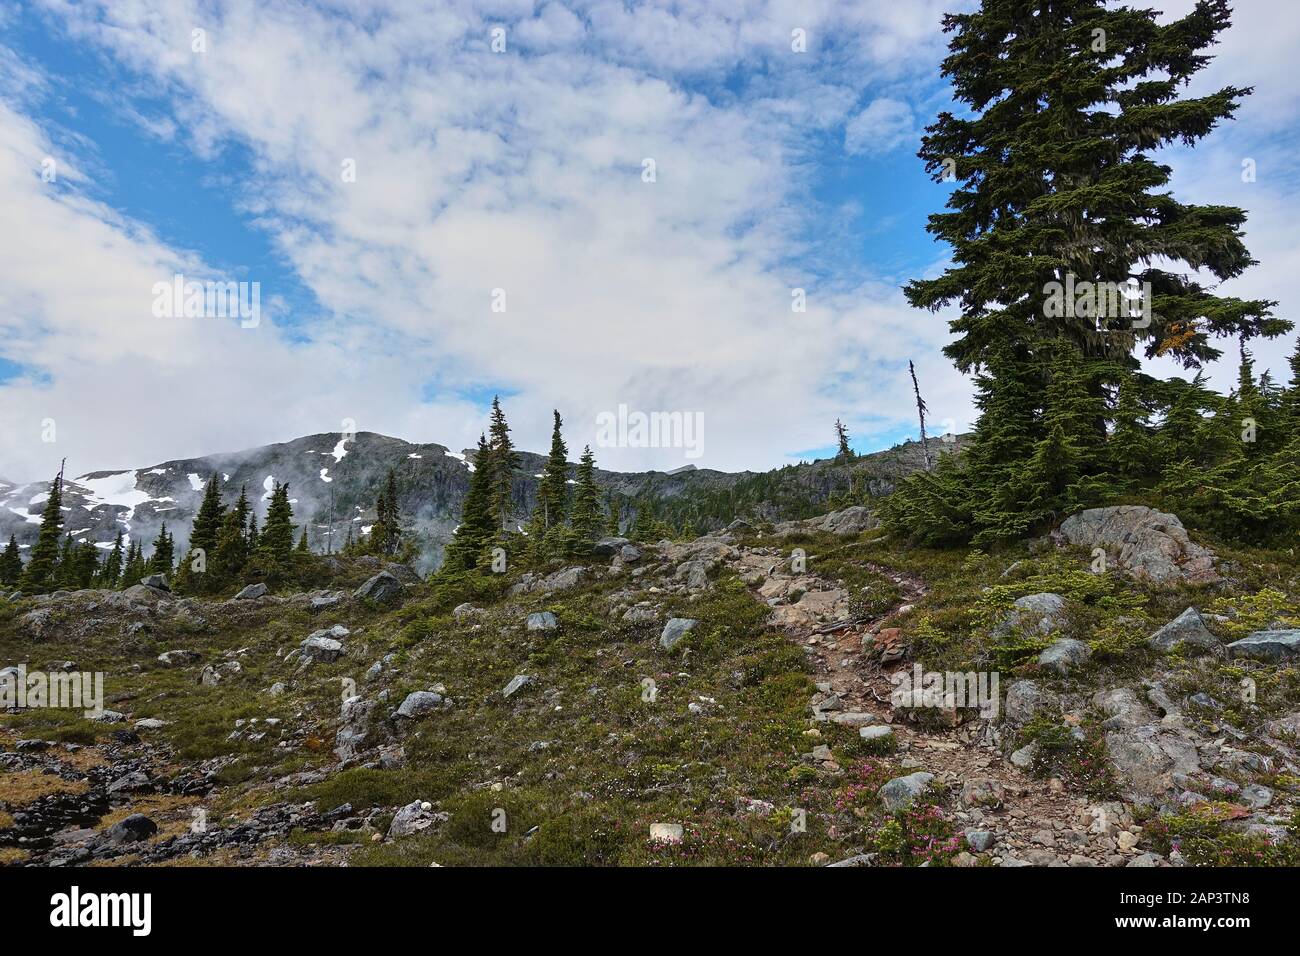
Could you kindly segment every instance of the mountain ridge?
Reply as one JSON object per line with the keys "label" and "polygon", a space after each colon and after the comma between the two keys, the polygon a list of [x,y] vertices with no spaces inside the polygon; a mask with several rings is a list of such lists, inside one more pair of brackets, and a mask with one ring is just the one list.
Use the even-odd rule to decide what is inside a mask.
{"label": "mountain ridge", "polygon": [[[474,449],[457,452],[438,442],[417,443],[373,432],[357,432],[354,437],[328,431],[237,451],[164,461],[145,467],[90,470],[65,479],[65,533],[110,549],[118,532],[149,545],[165,521],[179,548],[186,547],[191,523],[209,477],[218,475],[227,504],[244,488],[261,521],[274,482],[288,483],[296,523],[307,523],[309,544],[317,551],[339,550],[350,537],[366,533],[374,519],[374,500],[390,468],[396,474],[402,515],[420,546],[422,567],[435,566],[457,523],[473,465]],[[729,472],[696,467],[636,472],[596,471],[597,481],[606,495],[618,501],[623,518],[630,521],[642,501],[649,501],[678,523],[689,519],[703,530],[742,515],[776,520],[809,516],[834,495],[857,487],[871,494],[889,493],[894,479],[921,467],[920,442],[907,442],[884,451],[848,458],[823,459],[766,471]],[[25,551],[34,542],[49,481],[18,484],[0,479],[0,539],[13,535]],[[511,518],[522,526],[533,507],[546,456],[521,450]],[[930,439],[932,454],[961,447],[961,436]]]}

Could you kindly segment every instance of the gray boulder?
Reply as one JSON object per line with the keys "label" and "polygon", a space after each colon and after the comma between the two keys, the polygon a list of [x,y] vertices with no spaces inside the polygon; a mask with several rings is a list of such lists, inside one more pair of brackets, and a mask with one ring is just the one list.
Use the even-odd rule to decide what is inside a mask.
{"label": "gray boulder", "polygon": [[551,612],[548,611],[544,612],[536,612],[529,614],[526,620],[525,625],[527,631],[550,631],[555,630],[558,626],[558,622],[556,616]]}
{"label": "gray boulder", "polygon": [[879,522],[868,508],[861,506],[852,506],[842,510],[827,514],[820,524],[820,530],[828,532],[840,537],[853,537],[878,526]]}
{"label": "gray boulder", "polygon": [[916,772],[909,775],[892,779],[879,788],[878,794],[887,809],[892,813],[909,807],[928,787],[934,778],[933,774],[926,772]]}
{"label": "gray boulder", "polygon": [[1105,746],[1121,787],[1121,793],[1128,801],[1148,804],[1165,800],[1179,782],[1186,782],[1200,773],[1197,739],[1177,727],[1146,726],[1108,731],[1105,736]]}
{"label": "gray boulder", "polygon": [[625,546],[630,544],[629,539],[622,537],[607,537],[599,540],[592,546],[592,550],[595,555],[606,557],[611,556],[617,553]]}
{"label": "gray boulder", "polygon": [[1059,630],[1064,626],[1066,601],[1061,595],[1049,592],[1043,592],[1024,596],[1014,601],[1012,609],[995,628],[995,633],[1004,634],[1014,629],[1021,629],[1031,633],[1047,635]]}
{"label": "gray boulder", "polygon": [[534,678],[528,675],[515,675],[502,691],[504,698],[509,698],[522,689],[526,687],[532,686],[535,682]]}
{"label": "gray boulder", "polygon": [[1059,674],[1064,675],[1085,665],[1091,657],[1091,649],[1084,642],[1073,639],[1059,639],[1042,651],[1038,660],[1039,666]]}
{"label": "gray boulder", "polygon": [[254,583],[246,586],[237,593],[234,598],[236,600],[253,600],[265,596],[268,592],[267,586],[263,583]]}
{"label": "gray boulder", "polygon": [[146,587],[167,592],[170,592],[170,587],[168,581],[163,575],[157,574],[151,574],[141,579],[140,584]]}
{"label": "gray boulder", "polygon": [[315,613],[324,610],[335,607],[344,601],[344,595],[340,592],[334,591],[332,592],[326,592],[312,596],[310,600],[309,608],[311,612]]}
{"label": "gray boulder", "polygon": [[1227,646],[1228,655],[1235,658],[1248,658],[1257,660],[1274,662],[1300,658],[1300,629],[1287,629],[1285,630],[1269,630],[1253,632],[1245,638],[1232,643]]}
{"label": "gray boulder", "polygon": [[348,629],[339,624],[331,628],[318,630],[302,641],[300,655],[305,660],[320,663],[332,663],[344,655],[344,646],[340,640],[350,635]]}
{"label": "gray boulder", "polygon": [[353,696],[344,701],[341,708],[342,725],[336,734],[335,745],[335,755],[343,762],[353,760],[362,752],[365,740],[370,734],[376,702],[359,696]]}
{"label": "gray boulder", "polygon": [[104,839],[107,844],[115,846],[138,842],[149,838],[158,832],[158,825],[145,815],[138,813],[130,815],[114,824],[105,832]]}
{"label": "gray boulder", "polygon": [[429,803],[417,800],[399,809],[391,822],[387,835],[391,839],[413,835],[428,829],[436,824],[450,819],[448,814],[434,811]]}
{"label": "gray boulder", "polygon": [[1024,726],[1040,714],[1059,715],[1062,703],[1054,693],[1031,680],[1021,680],[1013,683],[1008,689],[1003,710],[1005,722],[1014,727]]}
{"label": "gray boulder", "polygon": [[168,667],[184,666],[198,663],[202,659],[198,653],[187,649],[176,649],[163,652],[157,658],[158,662]]}
{"label": "gray boulder", "polygon": [[672,618],[665,625],[661,633],[659,644],[662,649],[670,650],[680,642],[699,622],[694,619]]}
{"label": "gray boulder", "polygon": [[445,701],[443,696],[439,693],[427,691],[417,691],[407,695],[395,713],[395,716],[408,719],[416,719],[445,708]]}
{"label": "gray boulder", "polygon": [[1062,523],[1058,533],[1068,543],[1092,549],[1100,547],[1124,570],[1135,576],[1159,583],[1179,581],[1194,583],[1211,583],[1219,580],[1213,552],[1192,542],[1177,516],[1142,506],[1126,505],[1085,510]]}
{"label": "gray boulder", "polygon": [[1221,644],[1208,629],[1197,608],[1189,607],[1179,616],[1156,631],[1148,640],[1148,645],[1154,649],[1166,654],[1179,646],[1199,652],[1213,652],[1221,650]]}
{"label": "gray boulder", "polygon": [[405,587],[399,579],[388,571],[382,571],[370,578],[355,590],[353,596],[360,600],[365,600],[375,604],[387,604],[399,598]]}

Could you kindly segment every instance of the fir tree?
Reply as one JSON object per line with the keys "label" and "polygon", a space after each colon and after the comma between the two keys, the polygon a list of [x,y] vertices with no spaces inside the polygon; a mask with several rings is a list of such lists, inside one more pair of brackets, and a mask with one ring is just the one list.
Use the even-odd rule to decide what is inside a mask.
{"label": "fir tree", "polygon": [[594,477],[595,465],[594,457],[589,446],[585,446],[576,472],[571,524],[576,537],[581,541],[591,541],[599,537],[603,529],[603,517],[600,506],[600,493]]}
{"label": "fir tree", "polygon": [[207,484],[202,502],[195,516],[192,527],[189,545],[191,551],[202,549],[209,558],[215,549],[224,514],[217,477],[214,473]]}
{"label": "fir tree", "polygon": [[501,408],[498,396],[494,396],[489,429],[490,454],[486,458],[481,454],[476,457],[476,467],[487,469],[491,479],[491,505],[498,527],[503,531],[507,531],[510,514],[513,506],[513,481],[515,473],[520,465],[520,457],[514,449],[508,424]]}
{"label": "fir tree", "polygon": [[307,536],[307,528],[304,523],[296,549],[298,553],[306,554],[310,553]]}
{"label": "fir tree", "polygon": [[849,444],[849,434],[846,426],[837,418],[835,424],[835,428],[837,440],[837,457],[841,457],[848,458],[854,456]]}
{"label": "fir tree", "polygon": [[622,533],[621,527],[622,521],[622,510],[620,500],[611,490],[608,495],[607,509],[608,513],[607,532],[610,536],[620,536]]}
{"label": "fir tree", "polygon": [[[478,567],[485,548],[493,538],[498,527],[492,505],[493,493],[491,469],[477,468],[471,474],[467,493],[463,503],[460,522],[446,550],[443,568],[449,571],[473,570]],[[490,457],[490,450],[486,436],[482,434],[479,439],[476,463]]]}
{"label": "fir tree", "polygon": [[13,586],[18,583],[22,574],[23,564],[19,547],[15,537],[12,533],[8,543],[0,559],[0,585]]}
{"label": "fir tree", "polygon": [[537,499],[536,514],[540,519],[540,527],[546,530],[564,523],[568,499],[567,478],[568,470],[567,449],[562,436],[562,418],[556,409],[553,413],[553,430],[550,453],[539,486]]}
{"label": "fir tree", "polygon": [[174,537],[167,532],[166,523],[162,522],[158,537],[153,544],[153,552],[147,566],[146,574],[160,574],[166,576],[172,575],[174,564]]}
{"label": "fir tree", "polygon": [[[1065,0],[1047,5],[985,0],[976,12],[945,17],[945,30],[953,35],[943,68],[965,110],[942,113],[927,132],[919,154],[937,180],[955,180],[946,211],[930,216],[928,231],[953,246],[953,265],[937,278],[913,281],[905,291],[913,306],[935,310],[954,304],[960,309],[946,353],[961,371],[979,373],[981,417],[963,466],[937,482],[911,476],[898,486],[903,496],[883,511],[919,525],[895,527],[925,540],[996,535],[1033,524],[1124,484],[1110,478],[1107,421],[1120,415],[1107,404],[1112,385],[1136,368],[1135,348],[1195,367],[1219,355],[1214,338],[1278,336],[1291,324],[1272,315],[1273,302],[1219,296],[1214,289],[1253,263],[1241,239],[1246,213],[1234,207],[1185,205],[1168,192],[1170,169],[1149,159],[1150,151],[1177,141],[1191,146],[1233,113],[1249,90],[1229,87],[1193,99],[1181,91],[1210,59],[1203,53],[1230,24],[1228,0],[1201,0],[1187,16],[1161,25],[1154,10],[1109,7],[1101,0]],[[1191,430],[1175,435],[1166,422],[1155,445],[1168,464],[1212,456]],[[1112,298],[1101,308],[1085,293],[1120,289],[1132,280],[1146,288],[1147,313],[1137,317]],[[1071,369],[1052,371],[1063,342],[1072,350]],[[1189,412],[1197,396],[1184,392],[1169,418]],[[928,514],[922,501],[941,506]]]}
{"label": "fir tree", "polygon": [[253,519],[245,488],[241,487],[240,495],[233,507],[226,512],[209,569],[213,588],[220,588],[237,582],[251,554],[247,526],[256,527],[250,523]]}
{"label": "fir tree", "polygon": [[60,546],[62,531],[62,496],[63,480],[62,469],[52,482],[50,492],[45,504],[37,539],[19,582],[19,589],[26,593],[44,593],[57,587]]}
{"label": "fir tree", "polygon": [[113,547],[106,556],[101,569],[99,577],[101,588],[113,589],[119,586],[124,564],[123,533],[118,530]]}
{"label": "fir tree", "polygon": [[288,569],[290,558],[294,545],[292,510],[288,495],[288,485],[276,482],[273,488],[264,526],[258,538],[257,552],[267,557],[278,570]]}

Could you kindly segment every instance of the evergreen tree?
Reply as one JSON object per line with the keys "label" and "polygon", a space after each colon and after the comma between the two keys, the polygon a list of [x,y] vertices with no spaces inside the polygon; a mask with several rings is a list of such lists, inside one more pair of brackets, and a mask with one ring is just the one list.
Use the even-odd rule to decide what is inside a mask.
{"label": "evergreen tree", "polygon": [[12,533],[8,543],[0,559],[0,584],[12,587],[18,583],[22,574],[23,564],[19,547],[15,537]]}
{"label": "evergreen tree", "polygon": [[60,588],[74,588],[76,584],[77,572],[74,559],[74,547],[71,534],[67,534],[63,540],[56,575],[57,580]]}
{"label": "evergreen tree", "polygon": [[[461,520],[445,552],[443,568],[448,571],[473,570],[479,566],[485,548],[495,535],[498,526],[493,508],[492,469],[476,467],[470,477],[468,490],[462,506]],[[476,464],[490,457],[490,448],[486,436],[480,435]]]}
{"label": "evergreen tree", "polygon": [[270,560],[276,569],[287,570],[294,545],[292,510],[288,495],[288,485],[276,482],[273,488],[264,526],[258,538],[257,551]]}
{"label": "evergreen tree", "polygon": [[204,497],[194,519],[189,543],[191,551],[202,549],[209,558],[215,549],[224,514],[217,477],[214,473],[207,484]]}
{"label": "evergreen tree", "polygon": [[310,553],[307,536],[307,528],[304,523],[296,549],[298,553],[306,554]]}
{"label": "evergreen tree", "polygon": [[241,487],[240,495],[233,507],[226,512],[218,537],[212,560],[208,569],[212,588],[218,589],[237,582],[251,554],[247,527],[256,527],[250,524],[253,519],[245,488]]}
{"label": "evergreen tree", "polygon": [[260,533],[255,511],[250,508],[248,519],[248,527],[246,537],[246,545],[248,553],[251,554],[259,548],[260,540]]}
{"label": "evergreen tree", "polygon": [[1137,375],[1129,373],[1121,377],[1114,417],[1114,426],[1108,442],[1109,468],[1116,477],[1118,486],[1122,491],[1143,482],[1150,476],[1153,465],[1151,432],[1139,393],[1141,388]]}
{"label": "evergreen tree", "polygon": [[567,478],[568,471],[567,449],[562,436],[562,421],[559,411],[554,410],[553,430],[550,453],[539,486],[537,499],[536,514],[540,519],[540,526],[545,530],[564,523],[568,499]]}
{"label": "evergreen tree", "polygon": [[148,567],[143,555],[143,546],[138,542],[132,541],[128,548],[128,555],[121,584],[125,588],[140,583],[141,579],[148,573]]}
{"label": "evergreen tree", "polygon": [[476,467],[486,469],[491,477],[491,506],[498,527],[503,531],[508,530],[509,517],[513,506],[513,481],[515,473],[520,466],[520,457],[514,449],[508,424],[501,408],[498,396],[494,396],[489,429],[490,454],[486,457],[481,454],[476,457]]}
{"label": "evergreen tree", "polygon": [[106,556],[99,574],[100,586],[107,589],[113,589],[119,586],[124,564],[123,534],[120,529],[117,533],[113,547]]}
{"label": "evergreen tree", "polygon": [[846,426],[837,418],[835,425],[838,449],[837,456],[846,458],[854,456],[849,444],[849,434]]}
{"label": "evergreen tree", "polygon": [[394,471],[390,469],[388,473],[385,486],[378,498],[376,506],[376,521],[371,530],[369,543],[371,553],[383,556],[394,556],[400,551],[402,532],[396,479]]}
{"label": "evergreen tree", "polygon": [[63,478],[61,470],[53,481],[43,512],[37,539],[19,582],[19,589],[25,593],[42,593],[55,589],[58,581],[60,542],[62,535],[62,498]]}
{"label": "evergreen tree", "polygon": [[607,509],[608,513],[607,533],[611,536],[619,537],[622,533],[621,527],[622,519],[622,510],[619,498],[611,491],[608,495]]}
{"label": "evergreen tree", "polygon": [[153,544],[153,552],[147,566],[146,574],[160,574],[168,577],[172,574],[175,560],[174,551],[174,537],[167,532],[166,522],[162,522],[158,537]]}
{"label": "evergreen tree", "polygon": [[[997,537],[1032,525],[1125,484],[1112,476],[1115,446],[1108,447],[1107,420],[1133,420],[1133,407],[1110,408],[1112,386],[1137,368],[1136,348],[1195,367],[1220,355],[1212,340],[1277,336],[1291,326],[1271,313],[1275,302],[1219,296],[1215,288],[1253,263],[1241,239],[1246,213],[1234,207],[1185,205],[1168,192],[1170,169],[1149,159],[1149,152],[1177,141],[1191,146],[1233,113],[1249,90],[1228,87],[1194,99],[1180,94],[1210,59],[1203,53],[1230,24],[1228,0],[1201,0],[1190,14],[1162,26],[1153,10],[1108,7],[1103,0],[1062,0],[1048,4],[985,0],[976,12],[945,17],[945,30],[953,35],[943,68],[965,110],[942,113],[928,131],[919,154],[937,180],[955,180],[946,211],[930,216],[928,231],[953,246],[953,265],[937,278],[913,281],[905,291],[912,305],[933,310],[954,304],[960,309],[946,353],[961,371],[979,373],[981,415],[963,465],[940,480],[906,478],[883,514],[898,530],[927,541]],[[1210,456],[1193,430],[1174,434],[1167,421],[1154,445],[1168,464]],[[1110,293],[1139,282],[1148,308],[1138,317]],[[1185,416],[1198,396],[1184,391],[1169,419]],[[1069,369],[1060,368],[1062,347],[1070,348]],[[1125,442],[1138,434],[1125,425]]]}
{"label": "evergreen tree", "polygon": [[601,512],[599,490],[594,477],[595,464],[594,457],[589,446],[585,446],[576,473],[576,481],[571,520],[573,530],[577,538],[582,541],[592,541],[599,537],[603,530],[603,516]]}
{"label": "evergreen tree", "polygon": [[99,569],[99,550],[92,542],[83,540],[74,548],[72,560],[74,565],[70,577],[72,586],[78,589],[84,589],[92,587],[95,582]]}

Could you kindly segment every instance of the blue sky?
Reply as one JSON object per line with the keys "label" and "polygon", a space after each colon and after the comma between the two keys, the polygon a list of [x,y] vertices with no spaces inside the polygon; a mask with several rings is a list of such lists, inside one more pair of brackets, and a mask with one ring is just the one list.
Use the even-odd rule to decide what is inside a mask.
{"label": "blue sky", "polygon": [[[617,406],[702,413],[706,467],[763,468],[831,452],[832,421],[845,420],[860,451],[884,447],[915,433],[907,362],[914,359],[937,427],[970,427],[970,384],[945,361],[946,318],[908,309],[898,287],[942,267],[945,253],[923,229],[945,196],[914,156],[922,126],[950,101],[936,70],[944,49],[939,17],[958,3],[668,3],[378,0],[360,22],[329,6],[274,0],[0,3],[0,327],[0,424],[14,440],[0,457],[0,476],[34,479],[67,454],[75,470],[127,466],[286,439],[355,421],[358,428],[462,447],[474,444],[492,393],[501,392],[521,447],[545,448],[553,406],[564,413],[571,449],[594,440],[596,416]],[[1262,264],[1236,291],[1294,303],[1300,255],[1294,238],[1296,103],[1289,63],[1300,30],[1290,5],[1241,2],[1236,25],[1206,83],[1255,84],[1260,90],[1235,125],[1193,156],[1171,151],[1180,196],[1244,204],[1254,215],[1247,241]],[[263,313],[256,329],[219,319],[161,319],[149,312],[153,285],[175,275],[259,283]],[[681,449],[596,448],[601,466],[626,469],[682,465]],[[1244,154],[1260,158],[1260,181],[1246,188],[1233,174]],[[792,289],[806,290],[807,312],[790,311]],[[41,441],[45,419],[59,422],[58,442]],[[60,175],[44,182],[41,165],[52,158]],[[806,52],[792,49],[792,31],[805,31]],[[1280,370],[1281,345],[1260,357]],[[499,28],[507,49],[490,49]]]}

